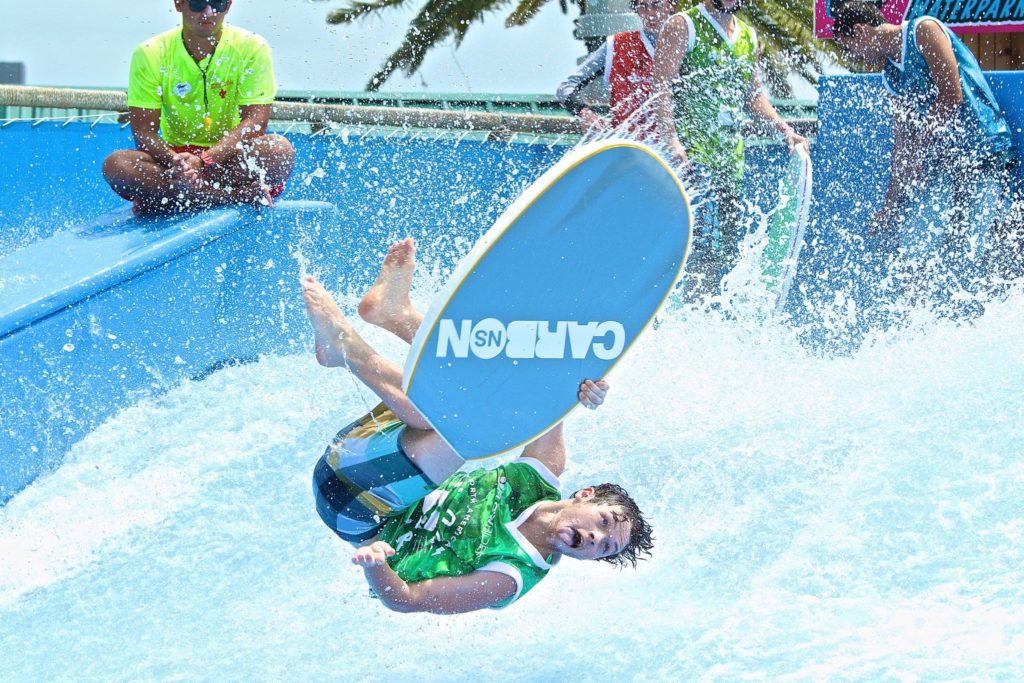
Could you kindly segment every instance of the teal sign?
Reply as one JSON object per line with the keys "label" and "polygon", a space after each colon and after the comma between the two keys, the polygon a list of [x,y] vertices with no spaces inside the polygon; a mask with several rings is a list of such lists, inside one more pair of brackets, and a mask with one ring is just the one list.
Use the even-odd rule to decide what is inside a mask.
{"label": "teal sign", "polygon": [[[940,20],[958,33],[970,33],[1024,31],[1024,0],[875,0],[887,21],[898,24],[904,20],[911,20],[924,16],[930,16]],[[815,0],[815,37],[822,39],[832,38],[832,10],[844,0]]]}
{"label": "teal sign", "polygon": [[959,27],[969,26],[981,28],[987,26],[995,30],[1019,30],[1024,27],[1024,0],[913,0],[906,17],[909,21],[922,16],[935,17],[948,25]]}

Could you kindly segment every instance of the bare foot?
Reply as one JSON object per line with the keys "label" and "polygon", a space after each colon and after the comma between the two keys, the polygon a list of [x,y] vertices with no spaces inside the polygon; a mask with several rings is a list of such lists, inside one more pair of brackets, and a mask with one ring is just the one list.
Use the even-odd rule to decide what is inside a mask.
{"label": "bare foot", "polygon": [[312,276],[305,276],[301,281],[307,312],[315,337],[315,352],[318,362],[324,367],[337,367],[347,365],[344,350],[341,339],[351,331],[350,324],[326,289]]}
{"label": "bare foot", "polygon": [[359,315],[366,321],[406,338],[405,327],[418,322],[419,317],[413,308],[409,298],[409,292],[415,267],[415,244],[412,238],[407,238],[392,245],[385,256],[378,278],[360,302],[358,309]]}

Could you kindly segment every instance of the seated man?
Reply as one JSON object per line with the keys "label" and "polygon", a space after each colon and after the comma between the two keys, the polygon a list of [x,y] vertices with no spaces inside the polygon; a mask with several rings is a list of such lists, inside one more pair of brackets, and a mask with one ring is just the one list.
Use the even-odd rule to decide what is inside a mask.
{"label": "seated man", "polygon": [[115,151],[104,162],[103,175],[114,191],[133,202],[137,213],[191,210],[232,203],[268,204],[281,193],[293,164],[293,148],[282,136],[266,134],[276,89],[269,45],[260,36],[223,23],[233,0],[173,0],[182,18],[182,25],[139,44],[132,57],[127,98],[130,121],[137,149]]}
{"label": "seated man", "polygon": [[[322,285],[310,276],[303,279],[303,294],[315,336],[318,362],[328,367],[345,366],[380,397],[383,403],[337,435],[313,472],[317,509],[323,521],[343,539],[361,546],[352,561],[363,567],[368,584],[390,610],[452,614],[511,604],[540,581],[561,555],[634,565],[641,554],[651,554],[651,529],[635,503],[622,488],[611,484],[585,488],[561,501],[557,479],[564,469],[566,454],[561,423],[525,447],[519,459],[488,471],[458,472],[464,461],[445,443],[403,393],[401,369],[372,349],[355,331]],[[384,261],[380,275],[359,306],[361,316],[410,343],[423,318],[411,305],[408,294],[415,262],[412,239],[393,244]],[[590,409],[603,403],[608,383],[586,380],[577,398]]]}

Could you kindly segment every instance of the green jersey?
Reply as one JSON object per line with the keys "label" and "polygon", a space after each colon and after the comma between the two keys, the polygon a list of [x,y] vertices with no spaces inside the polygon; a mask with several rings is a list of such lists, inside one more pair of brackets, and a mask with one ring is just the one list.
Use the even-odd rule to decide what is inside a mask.
{"label": "green jersey", "polygon": [[730,183],[737,190],[742,180],[744,156],[744,143],[740,128],[740,120],[751,92],[756,70],[755,63],[758,47],[755,30],[737,18],[737,28],[731,39],[703,5],[699,5],[681,14],[687,21],[689,38],[686,55],[681,65],[678,83],[673,94],[676,105],[676,125],[682,143],[695,162],[703,166],[720,182]]}
{"label": "green jersey", "polygon": [[390,544],[397,553],[389,559],[389,565],[405,582],[413,583],[441,576],[461,576],[480,570],[506,574],[516,582],[516,594],[495,607],[506,607],[531,589],[547,574],[551,566],[550,558],[542,557],[519,530],[540,502],[560,500],[558,479],[540,462],[531,458],[522,458],[494,469],[456,473],[418,504],[388,521],[379,538]]}
{"label": "green jersey", "polygon": [[213,54],[197,63],[184,46],[181,26],[147,40],[138,46],[132,56],[127,97],[129,107],[161,110],[161,132],[165,142],[172,147],[190,145],[210,147],[218,143],[225,133],[240,125],[240,106],[273,104],[276,90],[270,47],[262,37],[240,28],[224,25],[222,34]]}

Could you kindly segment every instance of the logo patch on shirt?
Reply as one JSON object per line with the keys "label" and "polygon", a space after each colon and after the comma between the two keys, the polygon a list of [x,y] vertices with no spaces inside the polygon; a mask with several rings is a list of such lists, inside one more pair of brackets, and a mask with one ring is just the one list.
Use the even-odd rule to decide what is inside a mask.
{"label": "logo patch on shirt", "polygon": [[191,92],[192,88],[191,84],[187,82],[183,82],[175,85],[173,89],[175,94],[180,98],[184,98]]}

